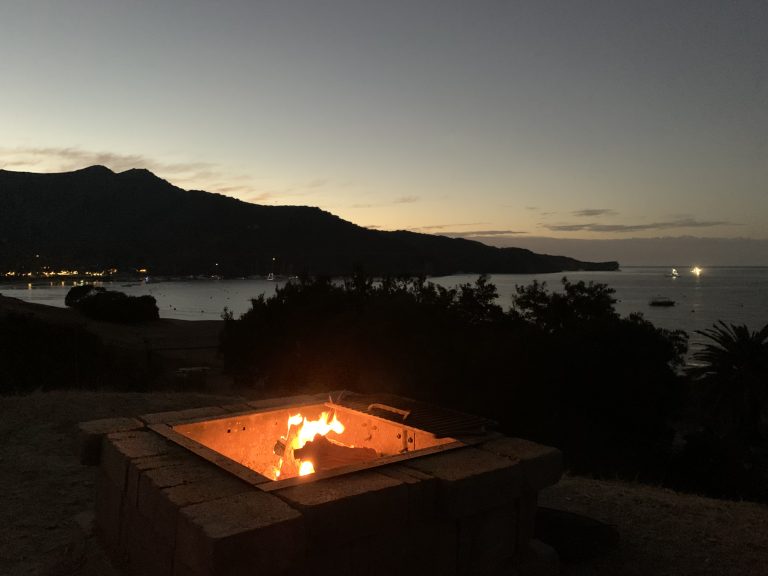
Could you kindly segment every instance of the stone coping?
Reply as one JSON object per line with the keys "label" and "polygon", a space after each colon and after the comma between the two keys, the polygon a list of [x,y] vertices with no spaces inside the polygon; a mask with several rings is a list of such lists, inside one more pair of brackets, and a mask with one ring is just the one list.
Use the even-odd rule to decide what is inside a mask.
{"label": "stone coping", "polygon": [[[407,544],[426,540],[424,546],[448,550],[449,560],[457,550],[466,550],[445,566],[446,573],[472,573],[501,565],[528,548],[532,528],[536,491],[559,480],[563,456],[555,449],[517,438],[495,437],[483,443],[379,467],[265,492],[256,486],[267,479],[255,473],[251,483],[157,433],[155,428],[164,423],[295,404],[292,397],[253,403],[210,407],[148,415],[138,418],[116,418],[81,423],[81,462],[100,465],[97,501],[97,528],[114,557],[142,573],[202,575],[243,573],[248,570],[266,574],[298,573],[311,568],[332,546],[350,573],[382,570],[369,560],[372,553],[425,569],[422,547]],[[296,402],[311,403],[328,398],[324,395],[295,397]],[[488,543],[489,534],[498,534],[504,542]],[[153,559],[146,565],[148,548]],[[392,544],[395,533],[402,541]]]}

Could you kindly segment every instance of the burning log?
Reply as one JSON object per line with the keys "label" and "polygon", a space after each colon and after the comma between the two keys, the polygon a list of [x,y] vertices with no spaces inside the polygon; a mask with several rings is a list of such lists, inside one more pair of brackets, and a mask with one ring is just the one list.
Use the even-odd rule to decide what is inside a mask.
{"label": "burning log", "polygon": [[373,448],[359,448],[349,447],[334,443],[323,436],[317,434],[313,440],[306,443],[304,447],[293,451],[294,458],[304,461],[310,460],[313,464],[316,472],[376,459],[379,455]]}

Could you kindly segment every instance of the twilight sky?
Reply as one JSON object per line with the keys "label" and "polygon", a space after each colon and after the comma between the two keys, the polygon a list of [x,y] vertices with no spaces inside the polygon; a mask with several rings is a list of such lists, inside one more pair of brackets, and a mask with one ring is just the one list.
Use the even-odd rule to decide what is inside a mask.
{"label": "twilight sky", "polygon": [[[482,238],[489,243],[526,246],[542,238],[591,240],[632,239],[682,236],[768,240],[768,1],[724,1],[370,0],[163,0],[2,0],[0,12],[0,169],[63,172],[99,162],[117,171],[142,166],[181,187],[215,191],[257,203],[317,205],[360,225]],[[732,243],[734,254],[762,245],[753,263],[768,263],[768,242]]]}

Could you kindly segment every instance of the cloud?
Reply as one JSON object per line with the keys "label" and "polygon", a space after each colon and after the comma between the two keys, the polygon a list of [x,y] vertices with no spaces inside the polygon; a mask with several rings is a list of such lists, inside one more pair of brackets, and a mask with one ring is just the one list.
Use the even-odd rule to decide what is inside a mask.
{"label": "cloud", "polygon": [[268,192],[264,192],[256,195],[245,198],[244,201],[251,203],[257,203],[255,204],[261,203],[270,199],[273,198],[273,194]]}
{"label": "cloud", "polygon": [[692,218],[686,218],[663,222],[657,222],[645,224],[602,224],[594,223],[549,225],[539,224],[549,230],[555,232],[570,232],[585,231],[603,233],[624,233],[644,231],[663,230],[683,228],[706,228],[734,224],[727,221],[699,221]]}
{"label": "cloud", "polygon": [[414,203],[419,201],[421,197],[415,196],[401,196],[388,201],[381,202],[377,203],[355,204],[351,205],[350,208],[359,209],[363,209],[386,206],[392,205]]}
{"label": "cloud", "polygon": [[503,236],[527,234],[525,231],[505,230],[473,230],[475,231],[451,232],[440,232],[441,235],[456,237],[463,237],[468,238],[473,237],[496,236]]}
{"label": "cloud", "polygon": [[608,215],[615,215],[618,213],[611,209],[585,209],[572,212],[573,215],[581,217],[590,217]]}
{"label": "cloud", "polygon": [[487,224],[487,222],[473,222],[469,223],[455,223],[443,224],[431,225],[413,228],[410,230],[415,231],[422,231],[439,230],[447,228],[451,228],[467,226],[475,226],[480,225]]}

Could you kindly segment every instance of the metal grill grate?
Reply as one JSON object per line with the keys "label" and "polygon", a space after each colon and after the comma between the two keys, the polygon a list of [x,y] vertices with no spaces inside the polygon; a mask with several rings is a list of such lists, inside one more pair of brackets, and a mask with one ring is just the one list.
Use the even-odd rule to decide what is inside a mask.
{"label": "metal grill grate", "polygon": [[420,401],[389,394],[366,395],[343,391],[338,396],[330,399],[332,403],[388,420],[406,425],[432,433],[439,438],[483,435],[488,433],[490,428],[495,427],[497,423],[489,419],[438,406],[431,405]]}

